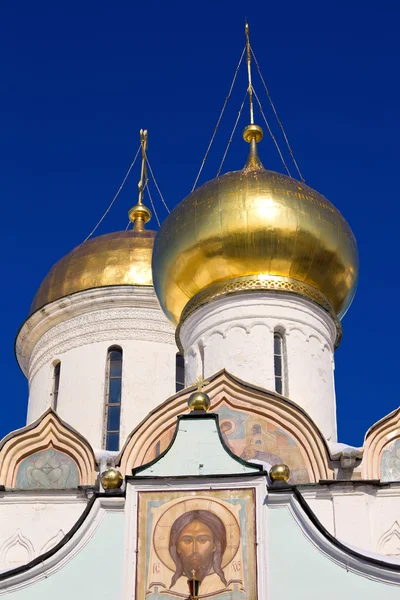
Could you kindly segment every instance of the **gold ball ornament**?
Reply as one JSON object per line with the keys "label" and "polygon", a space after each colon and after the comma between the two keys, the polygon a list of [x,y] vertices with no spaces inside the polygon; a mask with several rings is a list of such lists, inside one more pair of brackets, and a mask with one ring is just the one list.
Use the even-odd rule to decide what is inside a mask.
{"label": "gold ball ornament", "polygon": [[109,468],[109,469],[102,473],[100,479],[102,485],[105,490],[112,490],[119,489],[122,485],[123,481],[123,477],[121,472],[113,468]]}
{"label": "gold ball ornament", "polygon": [[137,204],[131,208],[128,213],[128,218],[129,216],[130,221],[134,223],[138,219],[142,219],[144,223],[149,222],[152,216],[151,211],[145,205],[141,204]]}
{"label": "gold ball ornament", "polygon": [[288,481],[290,477],[290,470],[288,466],[284,464],[278,464],[273,466],[272,466],[269,473],[270,478],[272,482],[279,481],[281,481],[288,482]]}
{"label": "gold ball ornament", "polygon": [[189,409],[193,412],[202,411],[208,411],[210,407],[211,402],[209,396],[205,393],[197,390],[190,395],[188,401],[188,405]]}
{"label": "gold ball ornament", "polygon": [[243,138],[246,142],[250,143],[252,139],[255,139],[257,143],[261,141],[263,138],[263,131],[261,127],[255,124],[251,124],[253,125],[248,125],[243,131]]}

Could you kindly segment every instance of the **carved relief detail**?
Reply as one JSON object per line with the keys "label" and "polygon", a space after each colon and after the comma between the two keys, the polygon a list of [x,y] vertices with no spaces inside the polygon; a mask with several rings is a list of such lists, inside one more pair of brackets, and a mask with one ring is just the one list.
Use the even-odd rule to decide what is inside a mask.
{"label": "carved relief detail", "polygon": [[33,349],[29,367],[29,379],[33,377],[39,369],[51,360],[54,356],[84,345],[107,341],[111,339],[124,340],[135,340],[157,342],[175,345],[175,338],[173,329],[159,310],[147,309],[142,310],[131,308],[114,308],[105,310],[92,312],[69,319],[53,327],[42,336]]}
{"label": "carved relief detail", "polygon": [[396,556],[400,555],[400,526],[398,521],[395,521],[388,531],[383,534],[379,540],[378,545],[378,552],[387,555]]}
{"label": "carved relief detail", "polygon": [[188,348],[200,340],[206,346],[209,342],[210,336],[219,335],[225,339],[231,330],[239,327],[249,334],[257,327],[265,328],[265,335],[272,334],[277,328],[282,327],[285,331],[285,335],[289,336],[297,332],[303,335],[306,341],[315,338],[318,342],[322,352],[326,346],[333,354],[335,342],[336,329],[329,315],[317,307],[306,301],[297,298],[283,299],[277,304],[275,298],[263,297],[257,301],[249,295],[247,297],[225,298],[223,306],[220,301],[200,308],[178,327],[177,336],[180,340],[183,347]]}
{"label": "carved relief detail", "polygon": [[65,534],[61,528],[57,533],[57,534],[53,536],[44,544],[39,553],[39,555],[41,555],[45,553],[51,549],[59,543],[65,536]]}
{"label": "carved relief detail", "polygon": [[24,324],[16,339],[16,353],[18,361],[26,376],[30,370],[32,376],[48,359],[49,352],[64,352],[71,348],[100,341],[108,341],[112,338],[141,340],[175,344],[174,330],[162,312],[152,286],[112,286],[93,290],[83,291],[53,302],[31,315]]}
{"label": "carved relief detail", "polygon": [[0,562],[2,563],[6,562],[10,563],[25,564],[31,561],[34,557],[34,548],[29,539],[24,536],[18,528],[13,535],[4,541],[0,548]]}

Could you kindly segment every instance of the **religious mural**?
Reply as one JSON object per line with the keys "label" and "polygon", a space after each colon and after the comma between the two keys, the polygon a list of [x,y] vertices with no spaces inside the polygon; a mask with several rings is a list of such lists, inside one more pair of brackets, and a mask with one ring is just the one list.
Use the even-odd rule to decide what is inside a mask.
{"label": "religious mural", "polygon": [[[247,461],[257,460],[265,462],[272,466],[283,463],[290,467],[291,475],[289,483],[293,484],[310,482],[310,477],[305,458],[301,449],[294,439],[286,432],[275,424],[270,422],[267,418],[231,408],[226,403],[222,403],[214,410],[219,416],[220,429],[223,438],[228,447],[238,456]],[[167,448],[175,430],[175,425],[159,438],[146,454],[143,463],[149,462],[155,458]]]}
{"label": "religious mural", "polygon": [[400,438],[389,443],[385,448],[382,454],[381,461],[381,477],[380,477],[382,481],[400,481]]}
{"label": "religious mural", "polygon": [[68,456],[52,448],[50,448],[30,455],[20,463],[17,474],[15,487],[19,489],[64,489],[77,488],[79,484],[79,475],[77,467],[74,461]]}
{"label": "religious mural", "polygon": [[137,567],[136,600],[159,600],[163,597],[173,599],[189,598],[188,579],[195,578],[200,582],[200,595],[215,599],[256,600],[255,518],[253,489],[168,492],[139,492],[139,508],[138,531],[139,547]]}

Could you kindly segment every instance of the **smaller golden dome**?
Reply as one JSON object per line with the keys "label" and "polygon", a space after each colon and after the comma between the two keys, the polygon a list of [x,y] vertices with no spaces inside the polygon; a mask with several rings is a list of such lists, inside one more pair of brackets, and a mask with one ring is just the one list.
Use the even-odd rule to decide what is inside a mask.
{"label": "smaller golden dome", "polygon": [[128,285],[151,286],[153,282],[151,264],[154,240],[156,231],[142,230],[119,231],[92,238],[76,247],[53,266],[37,291],[30,310],[30,314],[53,301],[74,293],[95,288],[122,285]]}
{"label": "smaller golden dome", "polygon": [[122,485],[123,481],[123,477],[120,471],[113,468],[109,468],[109,469],[102,473],[100,479],[102,485],[105,490],[110,490],[119,489]]}
{"label": "smaller golden dome", "polygon": [[284,464],[278,464],[273,466],[272,466],[269,473],[270,478],[272,482],[279,481],[281,481],[288,482],[288,481],[290,477],[290,470],[288,466]]}
{"label": "smaller golden dome", "polygon": [[145,230],[145,225],[152,218],[152,213],[143,203],[143,193],[147,184],[146,162],[147,138],[147,130],[140,130],[140,138],[142,153],[141,179],[138,185],[139,191],[138,203],[130,209],[128,215],[130,220],[133,224],[133,229],[111,233],[89,239],[75,248],[53,266],[45,278],[36,294],[30,309],[30,314],[54,301],[75,293],[96,288],[125,285],[146,286],[152,286],[152,255],[156,231]]}
{"label": "smaller golden dome", "polygon": [[192,393],[189,397],[188,402],[189,409],[193,412],[202,411],[208,411],[210,407],[211,402],[209,396],[205,393],[198,390]]}

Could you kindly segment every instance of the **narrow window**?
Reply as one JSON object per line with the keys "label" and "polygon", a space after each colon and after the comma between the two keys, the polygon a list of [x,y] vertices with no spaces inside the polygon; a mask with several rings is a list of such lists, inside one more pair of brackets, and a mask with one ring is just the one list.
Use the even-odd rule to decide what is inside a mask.
{"label": "narrow window", "polygon": [[121,400],[122,376],[122,349],[114,347],[109,349],[107,360],[106,395],[105,424],[105,449],[113,451],[119,451],[120,422]]}
{"label": "narrow window", "polygon": [[275,387],[275,391],[279,393],[279,394],[283,394],[283,337],[280,333],[276,332],[274,334],[274,367]]}
{"label": "narrow window", "polygon": [[184,389],[185,385],[184,378],[185,373],[183,372],[185,371],[184,366],[184,358],[181,353],[177,353],[176,356],[176,392],[180,391],[180,390]]}
{"label": "narrow window", "polygon": [[52,407],[55,411],[57,410],[58,402],[59,389],[60,379],[60,375],[61,363],[59,360],[53,367],[53,371],[52,394]]}

